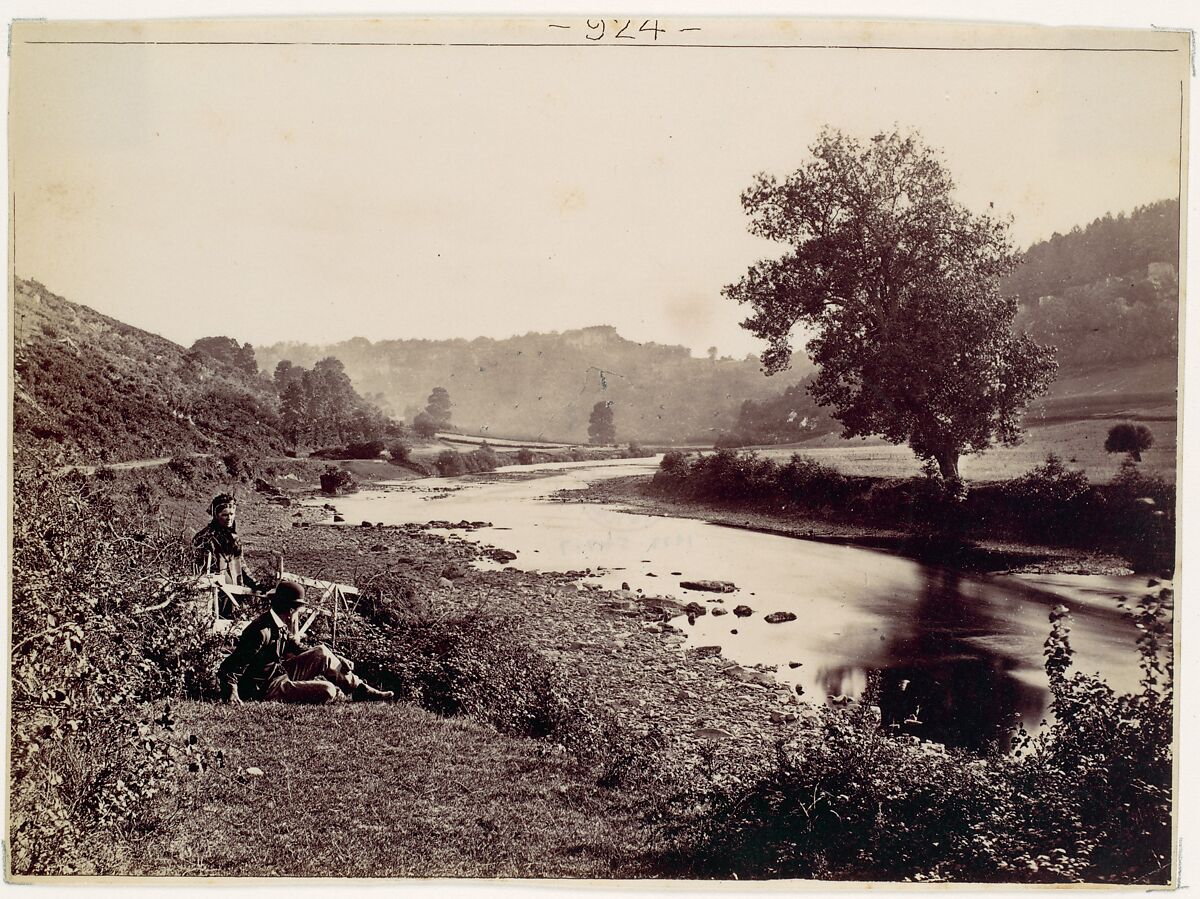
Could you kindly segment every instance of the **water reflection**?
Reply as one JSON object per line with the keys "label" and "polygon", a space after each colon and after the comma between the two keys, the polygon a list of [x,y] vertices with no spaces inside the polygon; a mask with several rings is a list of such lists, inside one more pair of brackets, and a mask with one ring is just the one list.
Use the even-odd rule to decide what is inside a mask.
{"label": "water reflection", "polygon": [[953,570],[926,568],[923,586],[908,608],[907,628],[881,643],[873,667],[834,667],[823,669],[818,675],[826,695],[858,696],[879,705],[884,724],[904,733],[953,746],[981,750],[993,745],[1007,750],[1019,718],[1030,725],[1040,719],[1049,693],[1015,674],[1029,667],[1029,662],[1004,651],[1004,645],[977,638],[996,630],[987,604],[979,602],[963,584],[961,575]]}

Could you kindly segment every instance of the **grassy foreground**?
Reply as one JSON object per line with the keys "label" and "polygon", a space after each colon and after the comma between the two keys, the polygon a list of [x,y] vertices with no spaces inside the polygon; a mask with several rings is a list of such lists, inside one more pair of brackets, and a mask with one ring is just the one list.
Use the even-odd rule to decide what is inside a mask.
{"label": "grassy foreground", "polygon": [[365,705],[346,703],[325,707],[290,707],[274,703],[247,704],[240,707],[185,702],[175,710],[179,728],[196,734],[203,744],[222,747],[226,765],[184,779],[180,790],[151,811],[156,825],[137,842],[121,874],[198,876],[523,877],[609,878],[638,875],[638,827],[630,801],[579,776],[572,761],[535,741],[504,736],[465,719],[443,719],[408,704]]}

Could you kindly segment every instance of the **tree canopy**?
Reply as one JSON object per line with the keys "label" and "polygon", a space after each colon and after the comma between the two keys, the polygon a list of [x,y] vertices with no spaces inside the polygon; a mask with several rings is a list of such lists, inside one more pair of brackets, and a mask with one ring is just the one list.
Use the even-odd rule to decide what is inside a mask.
{"label": "tree canopy", "polygon": [[600,401],[594,405],[590,415],[588,429],[589,439],[592,444],[610,444],[614,442],[616,435],[612,402]]}
{"label": "tree canopy", "polygon": [[447,390],[443,387],[434,387],[428,399],[425,411],[439,427],[448,424],[451,418],[451,412],[452,404]]}
{"label": "tree canopy", "polygon": [[907,442],[919,457],[936,461],[944,477],[957,477],[960,454],[985,450],[995,440],[1008,444],[1020,441],[1019,417],[1026,403],[1044,391],[1055,373],[1053,351],[1012,330],[1017,301],[1000,295],[997,283],[1018,261],[1003,221],[970,212],[953,198],[954,183],[938,155],[914,134],[880,133],[865,144],[829,129],[811,146],[812,160],[782,181],[762,173],[741,197],[752,234],[788,245],[783,256],[758,262],[723,294],[754,309],[742,326],[769,342],[762,363],[772,373],[788,367],[793,329],[804,324],[812,333],[806,348],[819,369],[809,392],[843,424],[843,437],[879,435],[894,443]]}
{"label": "tree canopy", "polygon": [[1147,426],[1125,422],[1113,426],[1108,432],[1104,446],[1105,450],[1109,453],[1127,453],[1134,462],[1141,462],[1141,453],[1151,448],[1154,442],[1153,434]]}

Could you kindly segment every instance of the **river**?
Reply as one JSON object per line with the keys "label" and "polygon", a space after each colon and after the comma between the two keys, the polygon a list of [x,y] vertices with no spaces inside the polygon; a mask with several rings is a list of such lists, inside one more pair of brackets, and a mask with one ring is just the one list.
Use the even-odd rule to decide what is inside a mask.
{"label": "river", "polygon": [[[690,625],[677,618],[690,646],[719,646],[723,656],[739,663],[778,666],[775,677],[811,699],[861,696],[870,683],[887,721],[923,738],[973,748],[1007,737],[1018,717],[1032,731],[1044,717],[1049,697],[1042,661],[1051,608],[1063,603],[1073,615],[1071,638],[1078,670],[1102,674],[1119,692],[1134,689],[1139,676],[1134,630],[1117,608],[1117,596],[1144,592],[1145,578],[1080,575],[977,575],[920,563],[889,552],[772,535],[691,520],[624,513],[614,506],[548,501],[546,497],[563,489],[580,489],[602,479],[654,471],[655,458],[500,468],[493,476],[387,482],[335,501],[339,511],[351,525],[364,520],[394,524],[435,520],[492,522],[493,527],[449,532],[518,553],[515,568],[546,571],[593,570],[587,581],[700,603],[710,611]],[[738,592],[723,595],[682,589],[679,581],[699,579],[734,581]],[[780,611],[795,613],[797,620],[769,625],[763,616]],[[710,613],[741,604],[755,610],[750,617]]]}

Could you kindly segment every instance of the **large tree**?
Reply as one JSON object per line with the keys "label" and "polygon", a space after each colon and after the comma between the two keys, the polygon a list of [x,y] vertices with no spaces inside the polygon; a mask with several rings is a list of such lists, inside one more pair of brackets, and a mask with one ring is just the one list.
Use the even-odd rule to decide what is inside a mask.
{"label": "large tree", "polygon": [[761,173],[741,198],[754,234],[789,246],[780,258],[760,261],[723,294],[755,310],[742,326],[770,343],[762,359],[767,372],[781,371],[790,363],[792,329],[801,324],[809,329],[808,351],[819,368],[809,392],[843,424],[843,437],[879,435],[893,443],[907,442],[920,459],[935,460],[944,478],[957,478],[960,455],[984,450],[995,441],[1010,445],[1020,441],[1019,419],[1026,404],[1046,389],[1056,369],[1052,350],[1012,331],[1016,301],[999,295],[998,280],[1018,262],[1004,221],[970,212],[952,197],[954,185],[938,154],[913,134],[878,134],[865,144],[835,131],[824,131],[811,148],[812,160],[782,181]]}

